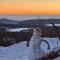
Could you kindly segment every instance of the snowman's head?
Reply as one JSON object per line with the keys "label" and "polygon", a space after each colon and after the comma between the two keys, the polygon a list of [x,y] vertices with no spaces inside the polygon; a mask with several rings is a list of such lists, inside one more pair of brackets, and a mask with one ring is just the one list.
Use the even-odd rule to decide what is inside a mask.
{"label": "snowman's head", "polygon": [[39,36],[43,35],[41,33],[41,29],[37,27],[37,28],[34,29],[35,35]]}

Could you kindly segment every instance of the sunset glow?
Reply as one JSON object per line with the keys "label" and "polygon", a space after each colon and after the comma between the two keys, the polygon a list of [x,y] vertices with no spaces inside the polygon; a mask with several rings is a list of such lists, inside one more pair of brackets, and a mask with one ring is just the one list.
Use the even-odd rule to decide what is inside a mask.
{"label": "sunset glow", "polygon": [[[17,0],[2,0],[0,3],[0,14],[20,14],[18,15],[23,14],[21,15],[25,14],[23,15],[28,14],[32,15],[30,14],[35,15],[60,15],[60,2],[59,1],[55,1],[45,0],[44,1],[34,0],[32,2],[32,0],[28,2],[27,0],[21,0],[23,1]],[[34,3],[34,1],[35,1],[35,2]]]}

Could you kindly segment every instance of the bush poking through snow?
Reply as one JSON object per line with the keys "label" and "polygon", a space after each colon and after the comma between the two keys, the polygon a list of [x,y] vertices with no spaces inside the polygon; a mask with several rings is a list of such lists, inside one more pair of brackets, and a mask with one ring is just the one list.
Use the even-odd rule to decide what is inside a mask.
{"label": "bush poking through snow", "polygon": [[55,58],[60,56],[60,49],[56,50],[57,51],[53,50],[53,51],[48,53],[47,56],[42,57],[41,60],[50,60],[55,59]]}

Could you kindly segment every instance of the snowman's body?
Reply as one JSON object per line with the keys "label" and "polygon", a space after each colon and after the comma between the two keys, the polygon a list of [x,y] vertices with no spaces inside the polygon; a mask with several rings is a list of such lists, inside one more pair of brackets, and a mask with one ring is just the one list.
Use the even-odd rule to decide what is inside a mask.
{"label": "snowman's body", "polygon": [[30,42],[30,55],[29,53],[30,60],[37,60],[42,57],[42,56],[47,55],[45,51],[44,51],[40,48],[42,41],[40,34],[36,29],[33,29],[33,35]]}

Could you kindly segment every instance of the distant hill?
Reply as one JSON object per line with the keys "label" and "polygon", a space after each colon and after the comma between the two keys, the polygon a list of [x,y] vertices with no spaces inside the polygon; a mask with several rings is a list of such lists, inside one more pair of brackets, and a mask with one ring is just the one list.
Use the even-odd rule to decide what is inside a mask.
{"label": "distant hill", "polygon": [[19,21],[10,20],[10,19],[3,18],[1,19],[0,20],[0,28],[1,26],[6,27],[6,26],[9,27],[13,27],[11,28],[15,27],[13,28],[20,27],[18,28],[25,27],[31,27],[40,26],[44,26],[46,24],[51,24],[49,23],[54,22],[56,24],[60,24],[60,19],[37,19],[31,20],[33,19],[29,20]]}
{"label": "distant hill", "polygon": [[48,23],[54,22],[56,24],[60,24],[60,19],[43,19],[45,24],[50,24]]}
{"label": "distant hill", "polygon": [[30,25],[28,24],[32,25],[36,24],[34,25],[40,24],[38,25],[50,24],[52,22],[54,22],[56,24],[60,24],[60,19],[33,19],[35,20],[30,20],[20,21],[19,24],[26,24]]}
{"label": "distant hill", "polygon": [[16,21],[4,18],[2,18],[1,20],[0,18],[0,23],[5,24],[18,24],[18,22]]}
{"label": "distant hill", "polygon": [[43,21],[41,20],[26,20],[24,21],[20,21],[19,24],[30,25],[36,25],[41,24],[42,26]]}
{"label": "distant hill", "polygon": [[53,22],[55,23],[59,23],[60,25],[60,19],[36,19],[32,20],[34,19],[29,20],[19,21],[15,21],[10,19],[2,18],[1,20],[0,18],[0,23],[9,24],[25,24],[23,25],[27,24],[31,24],[29,25],[34,24],[45,24]]}

